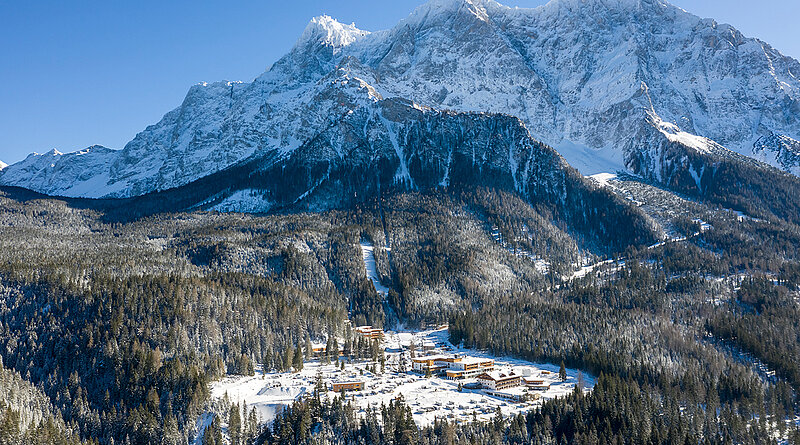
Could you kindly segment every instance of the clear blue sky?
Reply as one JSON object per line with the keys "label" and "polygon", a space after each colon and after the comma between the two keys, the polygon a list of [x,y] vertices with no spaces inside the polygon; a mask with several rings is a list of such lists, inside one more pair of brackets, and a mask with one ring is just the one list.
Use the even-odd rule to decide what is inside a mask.
{"label": "clear blue sky", "polygon": [[[43,152],[55,148],[67,153],[96,143],[121,149],[135,134],[180,104],[189,86],[202,81],[231,80],[251,80],[290,49],[310,18],[324,13],[367,30],[386,29],[408,14],[424,0],[301,0],[283,1],[269,0],[232,2],[193,0],[75,0],[0,0],[0,160],[10,163],[23,159],[31,151]],[[800,3],[796,0],[672,0],[675,4],[696,14],[734,25],[746,35],[763,39],[786,54],[800,58]],[[547,0],[499,0],[508,6],[533,7]]]}

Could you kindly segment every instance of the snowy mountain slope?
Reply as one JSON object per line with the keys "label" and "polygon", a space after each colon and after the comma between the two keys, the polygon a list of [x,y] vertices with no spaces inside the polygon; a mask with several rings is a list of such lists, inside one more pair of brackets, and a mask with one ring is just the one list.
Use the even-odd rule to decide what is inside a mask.
{"label": "snowy mountain slope", "polygon": [[8,166],[8,164],[7,164],[2,161],[0,161],[0,170],[2,170]]}
{"label": "snowy mountain slope", "polygon": [[[404,96],[426,105],[463,110],[480,110],[506,113],[521,117],[535,137],[563,150],[562,154],[588,174],[597,172],[591,161],[579,158],[586,150],[602,167],[629,161],[617,148],[629,142],[641,123],[647,123],[652,113],[686,132],[707,137],[728,148],[798,173],[800,166],[787,156],[770,157],[771,152],[796,148],[800,133],[800,64],[759,41],[746,38],[730,26],[704,20],[659,0],[557,0],[535,9],[510,9],[489,0],[437,0],[424,5],[393,30],[358,41],[349,49],[376,70],[377,88],[385,96]],[[760,140],[759,153],[754,153],[755,142]],[[778,137],[783,144],[769,143]]]}
{"label": "snowy mountain slope", "polygon": [[44,154],[33,153],[24,160],[3,169],[1,178],[4,184],[15,185],[15,181],[21,181],[21,186],[37,191],[44,191],[48,194],[70,196],[82,196],[88,191],[107,189],[106,174],[109,166],[116,158],[118,152],[101,146],[93,146],[73,153],[63,154],[54,149]]}
{"label": "snowy mountain slope", "polygon": [[[282,211],[321,211],[373,203],[375,199],[414,188],[423,193],[445,185],[453,191],[483,187],[515,193],[525,201],[578,236],[584,246],[599,252],[624,250],[628,245],[654,243],[657,237],[651,221],[635,208],[599,187],[569,166],[555,150],[531,138],[523,123],[513,116],[483,113],[461,113],[431,109],[399,98],[381,100],[348,114],[291,153],[264,157],[254,157],[180,187],[123,200],[102,200],[84,205],[102,208],[111,217],[126,220],[156,213],[198,209],[259,213]],[[620,226],[627,227],[625,231],[614,230]]]}
{"label": "snowy mountain slope", "polygon": [[[195,85],[189,91],[180,107],[166,114],[162,120],[141,132],[122,150],[114,152],[89,150],[82,154],[83,165],[74,165],[76,157],[71,154],[63,157],[57,152],[31,156],[3,172],[0,184],[19,186],[54,195],[89,197],[122,197],[139,195],[182,185],[246,159],[257,151],[261,157],[291,152],[348,111],[380,98],[366,83],[349,75],[347,64],[337,69],[334,58],[341,46],[365,34],[350,27],[343,27],[330,19],[321,18],[311,22],[292,51],[252,83],[228,82]],[[87,163],[92,169],[82,169]]]}
{"label": "snowy mountain slope", "polygon": [[120,152],[89,151],[79,163],[74,155],[54,163],[52,157],[31,157],[2,171],[0,184],[21,186],[52,195],[124,197],[180,186],[253,156],[277,163],[347,114],[387,97],[400,97],[437,109],[503,113],[519,117],[534,137],[554,147],[585,174],[624,169],[649,177],[652,164],[639,162],[641,150],[652,140],[666,135],[692,151],[704,146],[725,147],[800,175],[800,64],[758,40],[745,38],[734,28],[694,16],[660,0],[556,0],[535,9],[510,9],[491,0],[431,0],[390,30],[369,33],[322,16],[311,21],[292,50],[252,83],[221,83],[197,85],[190,90],[181,106],[141,133]]}

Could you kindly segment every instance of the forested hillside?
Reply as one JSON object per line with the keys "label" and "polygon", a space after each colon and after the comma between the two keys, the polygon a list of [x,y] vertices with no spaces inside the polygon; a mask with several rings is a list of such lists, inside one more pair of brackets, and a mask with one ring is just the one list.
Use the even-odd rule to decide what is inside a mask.
{"label": "forested hillside", "polygon": [[[6,189],[0,199],[0,349],[4,366],[31,388],[41,407],[34,416],[13,406],[4,419],[47,419],[48,435],[105,443],[185,443],[194,436],[197,417],[209,406],[208,383],[227,374],[250,374],[258,364],[275,371],[291,368],[297,350],[345,331],[346,321],[390,328],[400,321],[411,326],[449,321],[452,342],[532,360],[566,364],[600,377],[592,393],[546,403],[541,410],[521,417],[467,425],[440,422],[424,429],[407,420],[400,402],[359,421],[344,400],[325,407],[305,399],[273,424],[247,429],[255,443],[635,443],[766,443],[780,437],[797,442],[793,418],[798,412],[797,323],[800,247],[800,228],[776,217],[768,222],[681,198],[642,182],[621,179],[604,186],[648,215],[646,220],[675,241],[631,247],[605,261],[579,233],[512,192],[467,187],[391,194],[349,209],[264,216],[202,212],[157,215],[117,222],[101,208],[79,202],[41,198]],[[384,301],[364,273],[359,243],[365,239],[374,245],[379,280],[391,289]],[[14,434],[24,434],[38,423],[20,420]],[[580,265],[598,263],[590,272],[571,278]],[[204,440],[225,437],[221,429]]]}
{"label": "forested hillside", "polygon": [[34,445],[39,444],[83,444],[74,428],[65,424],[60,412],[53,407],[50,400],[39,388],[35,387],[14,370],[6,368],[0,362],[0,444],[15,444],[22,443]]}

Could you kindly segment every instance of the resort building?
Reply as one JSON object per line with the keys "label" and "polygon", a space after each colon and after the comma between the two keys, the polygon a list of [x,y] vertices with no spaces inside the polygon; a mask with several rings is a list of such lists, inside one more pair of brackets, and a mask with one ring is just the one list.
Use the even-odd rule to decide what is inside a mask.
{"label": "resort building", "polygon": [[457,380],[476,377],[486,372],[492,371],[494,368],[494,360],[488,359],[466,357],[451,364],[445,373],[447,379],[453,380]]}
{"label": "resort building", "polygon": [[485,388],[493,391],[497,391],[518,386],[520,387],[521,377],[512,371],[503,372],[497,371],[491,371],[482,374],[477,377],[477,379],[481,384]]}
{"label": "resort building", "polygon": [[381,339],[384,337],[384,333],[382,329],[374,328],[371,326],[360,326],[355,329],[355,332],[365,338],[370,339]]}
{"label": "resort building", "polygon": [[483,373],[490,371],[494,368],[494,360],[468,357],[436,355],[427,356],[412,358],[412,370],[419,373],[426,373],[429,371],[433,374],[444,374],[447,379],[455,380],[475,377]]}
{"label": "resort building", "polygon": [[[327,347],[323,344],[313,344],[312,347],[312,355],[317,358],[322,357],[326,352]],[[341,356],[343,355],[343,347],[339,345],[338,351],[338,355]]]}
{"label": "resort building", "polygon": [[430,356],[416,357],[411,359],[412,363],[412,371],[420,373],[426,373],[429,371],[433,374],[443,372],[450,367],[450,365],[453,361],[460,360],[459,358],[434,355],[436,356]]}

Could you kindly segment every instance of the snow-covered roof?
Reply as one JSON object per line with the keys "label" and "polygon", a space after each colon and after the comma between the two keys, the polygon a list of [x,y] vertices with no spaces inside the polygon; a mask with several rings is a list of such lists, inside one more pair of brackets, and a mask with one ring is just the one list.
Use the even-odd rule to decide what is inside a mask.
{"label": "snow-covered roof", "polygon": [[494,362],[494,360],[492,359],[483,358],[471,357],[464,357],[460,362],[466,365],[471,364],[479,364],[489,362]]}
{"label": "snow-covered roof", "polygon": [[495,370],[495,371],[486,372],[477,377],[479,379],[485,379],[483,380],[490,379],[495,381],[506,380],[512,378],[517,378],[521,377],[520,375],[515,373],[512,371],[499,371]]}
{"label": "snow-covered roof", "polygon": [[412,361],[428,361],[443,360],[452,359],[453,357],[446,356],[442,355],[432,355],[428,356],[416,357],[412,358]]}

